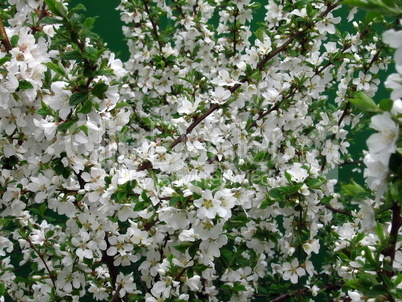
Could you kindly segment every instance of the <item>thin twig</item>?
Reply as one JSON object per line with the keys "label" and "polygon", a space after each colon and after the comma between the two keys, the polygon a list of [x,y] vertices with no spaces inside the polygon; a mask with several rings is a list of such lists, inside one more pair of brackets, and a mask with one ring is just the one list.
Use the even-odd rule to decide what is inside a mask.
{"label": "thin twig", "polygon": [[159,49],[161,51],[162,51],[163,45],[162,40],[161,42],[160,36],[158,32],[158,27],[149,9],[149,4],[148,0],[143,0],[144,7],[147,14],[152,25],[152,30],[155,37],[158,43]]}
{"label": "thin twig", "polygon": [[120,284],[116,290],[116,291],[112,298],[109,302],[117,302],[121,301],[121,299],[119,295],[120,290],[122,289],[122,285]]}
{"label": "thin twig", "polygon": [[30,246],[39,257],[43,263],[48,273],[54,288],[56,291],[56,286],[53,274],[52,273],[44,258],[41,254],[36,248],[32,242],[29,237],[25,239],[29,244]]}
{"label": "thin twig", "polygon": [[0,17],[0,38],[1,42],[5,48],[7,52],[10,52],[12,50],[12,46],[8,38],[4,25],[3,21]]}
{"label": "thin twig", "polygon": [[349,212],[345,210],[337,209],[329,205],[324,205],[325,207],[326,208],[334,212],[342,214],[349,216],[351,216],[353,215]]}

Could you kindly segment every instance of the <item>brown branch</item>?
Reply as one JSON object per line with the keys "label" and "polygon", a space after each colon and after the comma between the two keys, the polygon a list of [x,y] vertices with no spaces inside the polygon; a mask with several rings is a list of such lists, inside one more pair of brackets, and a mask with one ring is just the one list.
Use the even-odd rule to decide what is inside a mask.
{"label": "brown branch", "polygon": [[187,129],[185,134],[178,137],[170,146],[171,149],[175,147],[176,145],[185,140],[187,134],[188,134],[200,123],[207,117],[215,111],[221,107],[217,104],[213,104],[209,109],[209,110],[205,112],[202,116],[198,117]]}
{"label": "brown branch", "polygon": [[117,288],[115,293],[112,298],[109,302],[120,302],[121,300],[121,298],[119,296],[119,292],[122,288],[122,287],[121,283]]}
{"label": "brown branch", "polygon": [[390,266],[392,267],[395,258],[395,254],[397,247],[396,247],[398,240],[399,229],[401,228],[402,224],[401,210],[401,206],[399,204],[396,200],[391,208],[392,212],[392,218],[391,229],[389,237],[389,241],[388,245],[383,251],[383,255],[387,257],[388,255],[390,258]]}
{"label": "brown branch", "polygon": [[54,277],[47,263],[42,255],[36,248],[32,242],[29,237],[25,239],[29,244],[30,246],[39,257],[43,263],[48,273],[54,288],[56,291],[56,286],[55,282]]}
{"label": "brown branch", "polygon": [[353,215],[349,212],[345,210],[337,209],[329,205],[324,205],[325,207],[326,208],[334,212],[342,214],[349,216],[351,216]]}
{"label": "brown branch", "polygon": [[8,38],[4,25],[3,21],[0,17],[0,38],[1,42],[5,48],[7,52],[10,52],[12,50],[12,46]]}
{"label": "brown branch", "polygon": [[[114,264],[114,257],[112,256],[107,255],[107,250],[110,246],[110,244],[108,240],[108,236],[109,235],[105,234],[105,240],[107,244],[107,249],[103,251],[102,252],[102,262],[106,264],[108,268],[112,287],[114,288],[116,287],[116,283],[117,277],[119,274],[119,269]],[[120,291],[121,287],[120,286],[115,290],[117,291],[110,302],[120,302],[121,300],[118,293]]]}
{"label": "brown branch", "polygon": [[364,162],[362,161],[364,160],[358,160],[354,161],[349,161],[351,162],[346,161],[342,163],[338,164],[338,166],[353,165],[358,165]]}
{"label": "brown branch", "polygon": [[31,27],[32,31],[32,34],[34,34],[39,31],[42,30],[43,27],[39,26],[40,22],[47,16],[48,16],[48,12],[46,8],[46,3],[43,3],[43,6],[42,6],[40,15],[36,23],[38,25],[36,26]]}
{"label": "brown branch", "polygon": [[162,51],[163,45],[158,32],[158,27],[153,18],[149,9],[149,4],[148,0],[143,0],[144,7],[147,14],[152,25],[152,31],[158,43],[159,49],[161,51]]}

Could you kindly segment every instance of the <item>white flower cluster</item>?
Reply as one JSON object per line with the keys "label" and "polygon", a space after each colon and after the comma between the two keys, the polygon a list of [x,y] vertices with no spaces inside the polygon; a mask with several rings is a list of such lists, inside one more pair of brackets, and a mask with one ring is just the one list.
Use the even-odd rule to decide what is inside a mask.
{"label": "white flower cluster", "polygon": [[379,190],[380,196],[384,193],[387,187],[386,179],[389,172],[389,165],[391,154],[395,153],[396,149],[396,144],[399,138],[399,126],[397,122],[401,119],[398,115],[402,114],[402,102],[400,98],[402,97],[402,31],[398,31],[391,29],[383,33],[383,41],[392,47],[396,48],[394,56],[395,66],[398,73],[390,74],[385,83],[386,87],[392,89],[391,98],[393,102],[391,112],[386,112],[372,117],[370,127],[378,132],[370,136],[367,142],[369,151],[364,160],[367,167],[365,174],[368,186],[373,190]]}
{"label": "white flower cluster", "polygon": [[[361,116],[348,101],[356,90],[373,97],[377,89],[378,71],[386,69],[389,59],[371,23],[355,22],[353,31],[341,32],[340,1],[268,1],[264,7],[249,0],[132,1],[122,0],[119,7],[131,56],[124,64],[109,52],[91,30],[93,19],[80,17],[78,9],[56,0],[9,1],[4,11],[7,21],[0,25],[2,48],[0,54],[0,284],[0,294],[17,301],[248,301],[257,297],[285,299],[307,294],[312,297],[320,293],[332,299],[348,292],[340,286],[349,276],[338,265],[331,265],[337,258],[336,253],[354,238],[357,227],[343,218],[348,209],[335,190],[336,179],[331,179],[331,171],[350,160],[349,143]],[[386,179],[374,163],[386,166],[395,149],[399,128],[391,118],[401,113],[395,104],[392,113],[373,116],[372,127],[380,132],[369,138],[368,169],[366,174],[370,188],[377,189]],[[365,211],[353,212],[353,222],[364,227],[373,211],[370,203]],[[264,22],[257,31],[253,28],[257,11]],[[327,255],[327,259],[320,260],[319,253]],[[401,62],[399,49],[395,61]]]}

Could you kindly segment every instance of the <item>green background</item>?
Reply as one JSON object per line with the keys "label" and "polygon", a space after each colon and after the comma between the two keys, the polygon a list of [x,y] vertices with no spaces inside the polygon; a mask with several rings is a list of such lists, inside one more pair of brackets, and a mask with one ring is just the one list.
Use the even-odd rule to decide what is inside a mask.
{"label": "green background", "polygon": [[129,54],[125,38],[122,32],[122,27],[123,23],[120,19],[120,12],[115,9],[120,4],[120,0],[71,0],[69,6],[71,9],[79,4],[83,4],[86,8],[85,16],[90,17],[94,17],[98,16],[93,31],[97,33],[102,37],[103,41],[107,42],[109,49],[116,53],[118,57],[124,61],[129,58]]}

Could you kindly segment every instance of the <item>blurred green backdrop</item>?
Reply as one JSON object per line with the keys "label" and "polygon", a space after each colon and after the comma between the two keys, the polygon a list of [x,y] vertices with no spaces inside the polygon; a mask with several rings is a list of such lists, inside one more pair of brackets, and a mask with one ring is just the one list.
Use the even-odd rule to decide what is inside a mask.
{"label": "blurred green backdrop", "polygon": [[129,53],[122,30],[123,23],[120,19],[120,12],[115,9],[120,4],[120,0],[71,0],[69,6],[71,8],[81,3],[86,7],[85,16],[92,17],[98,16],[93,31],[97,33],[102,37],[103,41],[107,42],[109,49],[116,53],[118,57],[124,61],[129,58]]}

